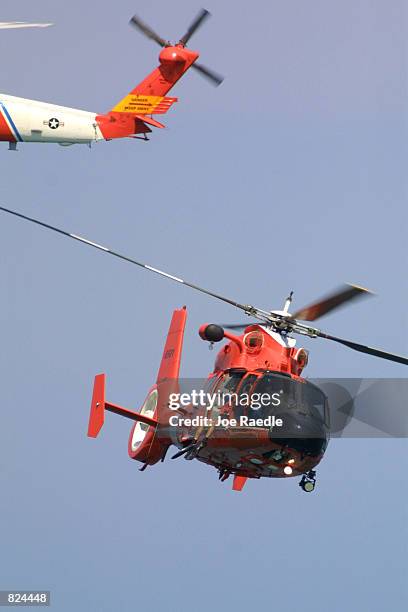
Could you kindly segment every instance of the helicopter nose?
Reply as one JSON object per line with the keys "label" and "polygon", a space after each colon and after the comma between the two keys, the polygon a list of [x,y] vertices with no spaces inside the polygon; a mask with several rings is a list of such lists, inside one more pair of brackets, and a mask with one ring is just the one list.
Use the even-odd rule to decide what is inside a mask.
{"label": "helicopter nose", "polygon": [[316,457],[320,455],[325,451],[328,441],[328,433],[327,428],[323,420],[313,418],[308,414],[296,411],[289,414],[286,413],[279,415],[282,420],[282,427],[270,427],[269,436],[274,443],[291,448],[305,455]]}

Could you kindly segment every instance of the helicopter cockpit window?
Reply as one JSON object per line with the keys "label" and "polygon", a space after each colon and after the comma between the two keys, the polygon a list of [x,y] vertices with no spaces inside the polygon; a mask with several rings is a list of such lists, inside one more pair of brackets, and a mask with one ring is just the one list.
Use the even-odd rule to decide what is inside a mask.
{"label": "helicopter cockpit window", "polygon": [[205,392],[211,393],[214,392],[214,391],[220,380],[218,376],[212,376],[204,382],[203,389],[204,387]]}
{"label": "helicopter cockpit window", "polygon": [[246,373],[245,369],[233,371],[225,372],[221,378],[219,384],[215,387],[213,392],[217,394],[221,400],[221,404],[235,403],[237,389],[243,377]]}
{"label": "helicopter cockpit window", "polygon": [[220,383],[216,389],[217,393],[221,393],[226,394],[235,392],[241,380],[246,372],[243,370],[234,371],[226,372],[223,376]]}
{"label": "helicopter cockpit window", "polygon": [[295,408],[297,404],[295,395],[292,388],[294,381],[278,373],[266,373],[259,377],[252,390],[250,409],[250,416],[254,418],[264,418],[280,411]]}
{"label": "helicopter cockpit window", "polygon": [[240,397],[242,395],[249,394],[254,383],[257,379],[258,378],[255,374],[250,374],[243,379],[242,383],[239,388],[239,393]]}
{"label": "helicopter cockpit window", "polygon": [[238,400],[235,406],[235,414],[236,418],[240,418],[242,416],[247,414],[247,410],[249,405],[249,399],[252,388],[254,384],[258,377],[252,374],[249,374],[243,378],[242,382],[237,390],[238,394]]}
{"label": "helicopter cockpit window", "polygon": [[306,381],[307,382],[302,383],[302,398],[308,408],[310,414],[320,420],[323,420],[328,427],[329,425],[329,414],[327,398],[320,389],[311,383]]}
{"label": "helicopter cockpit window", "polygon": [[328,424],[328,409],[325,395],[321,392],[319,388],[306,381],[298,381],[276,372],[267,372],[258,378],[251,391],[250,416],[257,418],[264,418],[270,415],[291,410],[310,415],[318,420]]}

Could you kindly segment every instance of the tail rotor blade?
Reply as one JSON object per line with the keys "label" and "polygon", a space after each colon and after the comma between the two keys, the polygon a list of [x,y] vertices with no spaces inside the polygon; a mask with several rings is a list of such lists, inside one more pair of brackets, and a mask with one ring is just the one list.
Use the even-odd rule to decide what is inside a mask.
{"label": "tail rotor blade", "polygon": [[208,80],[215,86],[219,86],[225,78],[214,71],[199,63],[195,62],[192,66],[197,71],[204,77]]}
{"label": "tail rotor blade", "polygon": [[197,16],[191,24],[186,32],[179,42],[183,45],[186,45],[195,32],[199,29],[205,20],[211,16],[210,12],[205,9],[201,9]]}
{"label": "tail rotor blade", "polygon": [[130,19],[129,24],[137,29],[141,32],[147,37],[151,39],[162,47],[166,47],[169,43],[161,37],[149,26],[144,22],[136,15],[135,15]]}

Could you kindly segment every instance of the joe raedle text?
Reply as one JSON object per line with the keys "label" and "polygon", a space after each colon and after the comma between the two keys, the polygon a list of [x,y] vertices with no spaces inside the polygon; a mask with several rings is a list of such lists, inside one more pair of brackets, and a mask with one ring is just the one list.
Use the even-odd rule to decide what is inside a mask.
{"label": "joe raedle text", "polygon": [[238,427],[283,427],[283,422],[282,418],[277,418],[274,414],[264,418],[253,418],[246,416],[241,416],[238,418],[229,418],[219,415],[216,419],[206,416],[196,416],[191,418],[187,418],[176,415],[172,415],[169,420],[170,426],[175,427],[185,426],[188,427]]}

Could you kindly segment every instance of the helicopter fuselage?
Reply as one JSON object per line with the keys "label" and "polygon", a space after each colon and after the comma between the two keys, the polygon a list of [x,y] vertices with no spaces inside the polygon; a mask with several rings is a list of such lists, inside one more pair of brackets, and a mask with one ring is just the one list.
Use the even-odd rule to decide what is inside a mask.
{"label": "helicopter fuselage", "polygon": [[63,145],[76,144],[88,144],[105,138],[101,130],[97,118],[97,114],[81,110],[18,97],[0,94],[0,141],[15,142],[59,143]]}
{"label": "helicopter fuselage", "polygon": [[[155,430],[144,423],[136,423],[130,435],[129,453],[132,458],[152,464],[163,458],[164,450],[173,444],[186,459],[195,459],[215,467],[224,481],[229,475],[249,478],[298,476],[309,472],[322,460],[329,438],[329,409],[326,397],[320,389],[302,377],[301,373],[307,362],[306,350],[296,348],[294,339],[280,335],[260,325],[247,326],[243,336],[236,336],[222,329],[223,335],[229,342],[222,347],[216,358],[214,370],[205,381],[165,379],[152,388],[140,413],[158,417],[158,426]],[[219,326],[203,325],[199,332],[202,339],[212,342],[217,335],[213,330]],[[173,356],[168,348],[162,359]]]}

